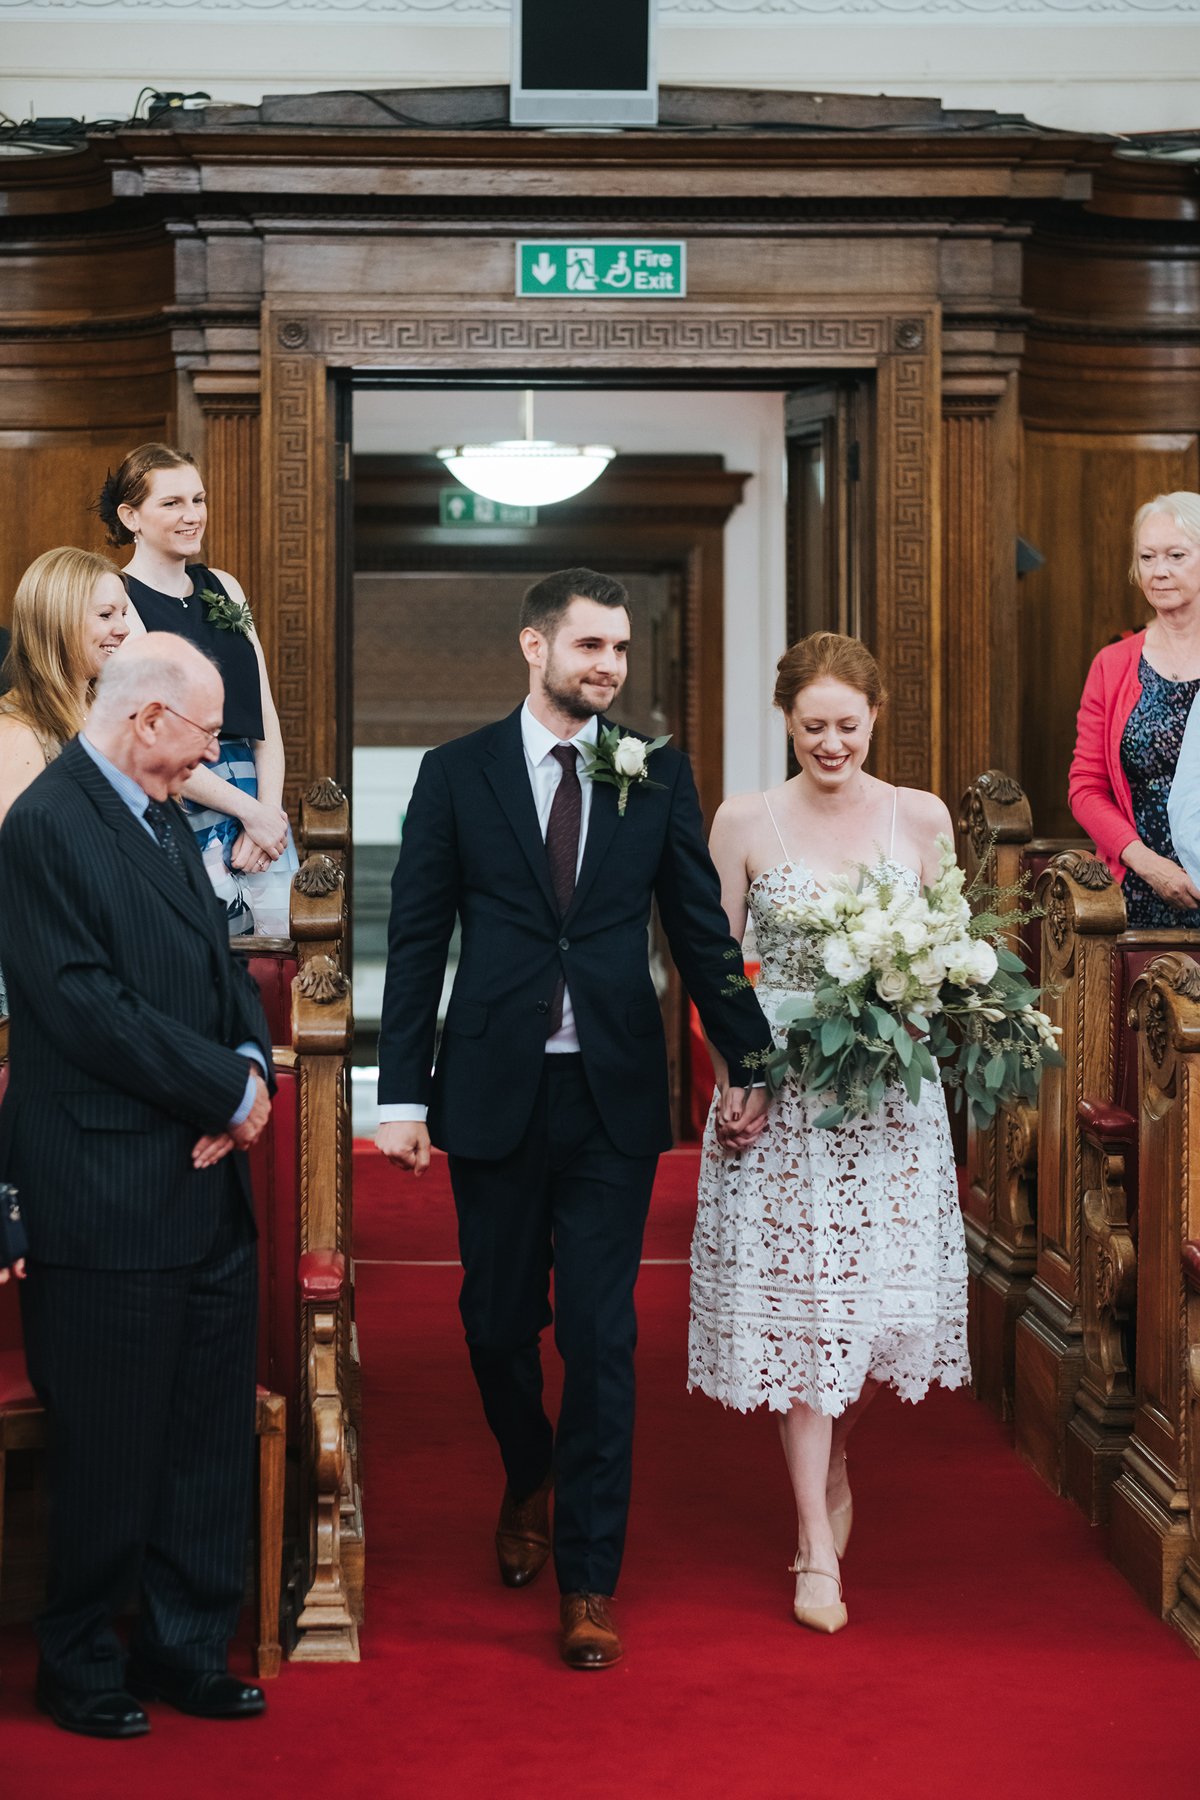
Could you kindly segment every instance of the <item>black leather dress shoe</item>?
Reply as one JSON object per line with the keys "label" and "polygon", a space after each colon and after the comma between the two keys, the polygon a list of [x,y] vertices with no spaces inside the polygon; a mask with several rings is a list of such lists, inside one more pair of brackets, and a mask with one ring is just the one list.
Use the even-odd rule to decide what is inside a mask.
{"label": "black leather dress shoe", "polygon": [[183,1713],[202,1718],[240,1718],[257,1716],[265,1712],[265,1697],[261,1689],[224,1672],[214,1671],[174,1671],[131,1662],[127,1671],[127,1684],[131,1693],[143,1701],[164,1701]]}
{"label": "black leather dress shoe", "polygon": [[150,1722],[145,1712],[130,1692],[119,1689],[95,1692],[66,1689],[44,1671],[39,1671],[35,1696],[37,1706],[62,1729],[85,1735],[113,1739],[137,1737],[149,1733]]}

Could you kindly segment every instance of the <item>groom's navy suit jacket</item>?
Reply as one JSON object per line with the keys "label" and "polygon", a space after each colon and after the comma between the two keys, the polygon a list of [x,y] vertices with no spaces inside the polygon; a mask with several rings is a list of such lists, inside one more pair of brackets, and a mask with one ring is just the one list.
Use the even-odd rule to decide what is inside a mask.
{"label": "groom's navy suit jacket", "polygon": [[[568,912],[560,917],[525,759],[519,709],[503,721],[426,753],[407,813],[393,886],[387,976],[379,1045],[379,1103],[427,1103],[433,1143],[457,1156],[493,1160],[513,1152],[526,1130],[541,1078],[549,1010],[560,974],[569,988],[586,1075],[604,1126],[617,1148],[631,1157],[656,1154],[672,1145],[665,1036],[647,960],[651,899],[656,899],[676,966],[737,1086],[751,1079],[743,1059],[770,1047],[771,1033],[751,989],[730,980],[742,973],[741,952],[728,931],[688,757],[668,747],[653,753],[648,773],[660,788],[634,784],[622,819],[615,787],[595,783],[582,865]],[[456,914],[462,922],[462,949],[435,1070],[431,1071],[438,1005]]]}

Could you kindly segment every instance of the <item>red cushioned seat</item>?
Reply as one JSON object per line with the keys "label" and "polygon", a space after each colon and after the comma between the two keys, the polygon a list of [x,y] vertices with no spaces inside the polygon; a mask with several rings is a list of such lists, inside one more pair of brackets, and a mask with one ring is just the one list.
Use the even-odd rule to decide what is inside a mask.
{"label": "red cushioned seat", "polygon": [[345,1279],[346,1267],[344,1254],[331,1250],[317,1250],[304,1253],[299,1257],[298,1274],[301,1296],[305,1302],[314,1303],[334,1304],[340,1299]]}
{"label": "red cushioned seat", "polygon": [[0,1350],[0,1407],[10,1410],[25,1409],[38,1409],[40,1404],[29,1381],[23,1350]]}
{"label": "red cushioned seat", "polygon": [[248,969],[258,986],[272,1041],[273,1045],[289,1045],[291,1041],[291,1017],[292,981],[299,969],[296,956],[263,955],[248,957],[247,962]]}
{"label": "red cushioned seat", "polygon": [[1182,1263],[1185,1277],[1190,1287],[1200,1293],[1200,1241],[1193,1240],[1184,1243],[1182,1250]]}

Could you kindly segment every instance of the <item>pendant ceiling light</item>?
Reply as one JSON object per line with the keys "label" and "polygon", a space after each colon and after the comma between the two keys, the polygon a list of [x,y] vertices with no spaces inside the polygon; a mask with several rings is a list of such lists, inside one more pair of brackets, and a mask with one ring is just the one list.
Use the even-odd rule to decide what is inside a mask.
{"label": "pendant ceiling light", "polygon": [[609,445],[571,445],[533,438],[533,390],[525,390],[521,404],[523,437],[513,440],[441,448],[435,453],[462,484],[478,494],[501,504],[535,507],[558,503],[582,491],[596,480],[617,452]]}

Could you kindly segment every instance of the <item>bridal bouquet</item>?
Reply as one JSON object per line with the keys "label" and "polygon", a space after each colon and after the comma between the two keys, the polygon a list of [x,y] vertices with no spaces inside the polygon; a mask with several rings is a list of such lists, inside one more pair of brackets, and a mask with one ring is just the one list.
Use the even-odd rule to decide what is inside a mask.
{"label": "bridal bouquet", "polygon": [[976,1125],[987,1125],[1002,1104],[1036,1095],[1043,1066],[1063,1066],[1055,1041],[1059,1029],[1033,1004],[1041,990],[1029,984],[1022,962],[1003,942],[1022,913],[972,912],[970,901],[1008,898],[975,882],[968,891],[949,839],[941,836],[938,880],[919,894],[897,881],[887,862],[861,868],[858,880],[841,875],[810,899],[783,906],[779,916],[812,938],[823,973],[813,994],[786,1000],[776,1014],[788,1041],[766,1064],[768,1082],[776,1091],[790,1068],[809,1092],[835,1096],[813,1123],[830,1128],[877,1112],[887,1086],[901,1082],[915,1104],[923,1081],[940,1081],[968,1103]]}

